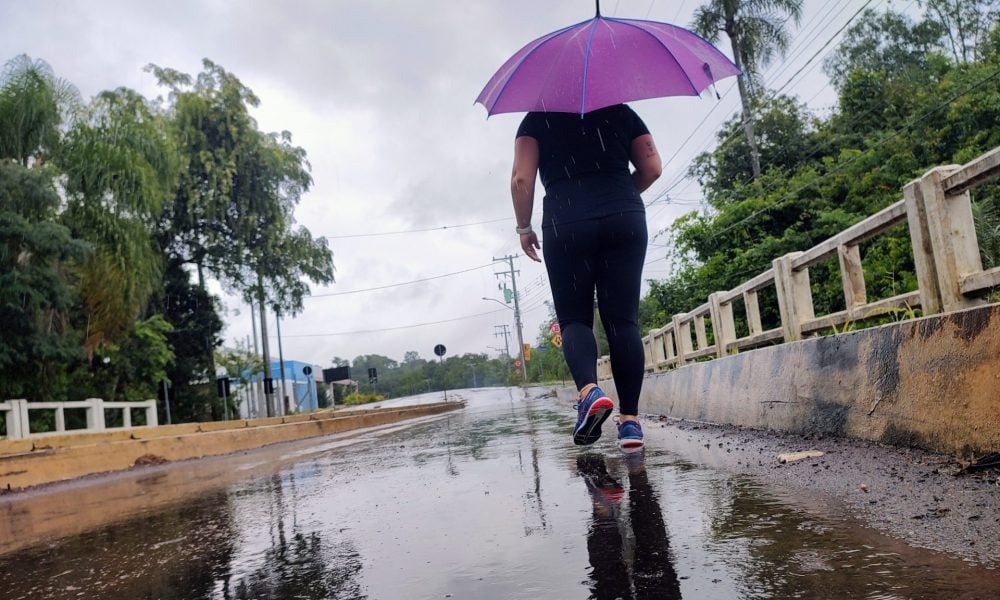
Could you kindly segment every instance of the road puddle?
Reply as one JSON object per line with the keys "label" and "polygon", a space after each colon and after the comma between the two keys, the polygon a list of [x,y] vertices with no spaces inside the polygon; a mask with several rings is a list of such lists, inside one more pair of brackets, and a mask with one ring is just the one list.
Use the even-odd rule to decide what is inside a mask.
{"label": "road puddle", "polygon": [[625,457],[614,447],[609,423],[603,440],[585,449],[571,445],[572,410],[551,399],[523,399],[516,390],[463,391],[467,409],[408,427],[275,447],[236,457],[169,465],[0,500],[0,599],[320,599],[493,599],[530,598],[659,599],[856,598],[998,598],[1000,573],[907,544],[860,525],[836,505],[694,464],[650,446],[644,454]]}

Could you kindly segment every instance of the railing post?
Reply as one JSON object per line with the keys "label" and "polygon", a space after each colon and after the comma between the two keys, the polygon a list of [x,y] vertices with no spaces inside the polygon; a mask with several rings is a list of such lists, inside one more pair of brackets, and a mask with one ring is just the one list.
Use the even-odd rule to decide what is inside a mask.
{"label": "railing post", "polygon": [[60,402],[55,411],[55,425],[56,431],[61,432],[65,432],[65,417],[64,408]]}
{"label": "railing post", "polygon": [[27,422],[24,415],[27,413],[26,400],[10,400],[6,402],[9,408],[5,413],[7,439],[21,439],[27,437]]}
{"label": "railing post", "polygon": [[731,346],[735,345],[737,340],[732,303],[722,304],[720,299],[723,293],[715,292],[709,296],[710,310],[718,357],[723,357],[729,354]]}
{"label": "railing post", "polygon": [[659,371],[665,359],[664,342],[664,335],[662,329],[651,329],[648,333],[648,338],[650,342],[649,348],[650,352],[649,360],[651,361],[654,373]]}
{"label": "railing post", "polygon": [[763,333],[763,328],[758,299],[758,295],[756,291],[749,291],[743,293],[744,302],[749,332],[749,335],[752,337]]}
{"label": "railing post", "polygon": [[915,268],[921,300],[921,311],[926,315],[942,313],[942,301],[928,223],[928,217],[919,178],[904,186],[903,191]]}
{"label": "railing post", "polygon": [[85,401],[89,404],[87,410],[87,429],[91,431],[105,431],[105,422],[103,400],[99,398],[90,398]]}
{"label": "railing post", "polygon": [[677,338],[675,324],[671,323],[664,328],[664,341],[665,357],[667,361],[672,361],[677,358],[678,354],[676,350],[676,342]]}
{"label": "railing post", "polygon": [[151,426],[153,427],[158,426],[158,419],[156,407],[156,400],[149,400],[145,402],[146,426]]}
{"label": "railing post", "polygon": [[[926,220],[926,232],[933,258],[933,267],[940,296],[940,311],[948,312],[983,305],[983,300],[966,298],[961,291],[961,280],[965,276],[982,271],[982,263],[976,238],[970,196],[967,191],[954,196],[946,196],[941,181],[960,167],[952,165],[932,169],[917,181],[907,185],[907,208],[910,209],[910,197],[923,208],[923,215]],[[915,256],[918,249],[914,241]],[[921,292],[923,297],[923,282],[921,281]]]}
{"label": "railing post", "polygon": [[848,313],[852,316],[855,309],[867,303],[867,294],[859,246],[855,245],[846,246],[841,244],[838,248],[838,253],[843,292]]}
{"label": "railing post", "polygon": [[123,419],[122,420],[123,428],[132,428],[131,410],[130,406],[126,405],[122,410]]}
{"label": "railing post", "polygon": [[690,323],[685,323],[681,321],[685,315],[673,315],[674,337],[676,343],[677,359],[678,366],[686,365],[688,355],[694,352],[692,341],[690,327]]}
{"label": "railing post", "polygon": [[697,345],[697,350],[703,350],[708,346],[705,318],[702,314],[694,317],[695,337]]}
{"label": "railing post", "polygon": [[31,431],[28,406],[28,399],[20,399],[22,400],[11,401],[17,403],[18,418],[20,426],[20,436],[23,438],[27,438],[31,435]]}
{"label": "railing post", "polygon": [[794,270],[792,266],[792,261],[803,253],[794,252],[774,260],[775,281],[784,338],[786,342],[801,340],[803,336],[803,323],[815,317],[812,299],[808,269],[804,268],[798,271]]}

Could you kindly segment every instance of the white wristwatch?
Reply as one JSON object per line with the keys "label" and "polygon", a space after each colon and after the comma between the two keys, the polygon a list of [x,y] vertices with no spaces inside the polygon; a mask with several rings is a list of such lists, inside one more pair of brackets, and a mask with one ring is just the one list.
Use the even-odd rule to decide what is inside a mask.
{"label": "white wristwatch", "polygon": [[521,235],[533,233],[532,225],[530,223],[525,227],[523,228],[519,227],[515,227],[516,234],[517,233]]}

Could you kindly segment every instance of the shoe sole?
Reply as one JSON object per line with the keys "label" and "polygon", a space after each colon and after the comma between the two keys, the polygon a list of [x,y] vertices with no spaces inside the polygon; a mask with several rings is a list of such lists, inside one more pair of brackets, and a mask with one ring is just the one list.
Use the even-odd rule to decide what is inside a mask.
{"label": "shoe sole", "polygon": [[640,451],[644,448],[644,444],[643,440],[628,439],[626,440],[619,440],[619,448],[625,453],[635,453]]}
{"label": "shoe sole", "polygon": [[583,423],[574,433],[573,440],[576,445],[587,445],[592,444],[600,438],[601,432],[601,427],[606,419],[609,417],[613,409],[613,402],[608,398],[604,397],[595,401],[591,407],[586,418]]}

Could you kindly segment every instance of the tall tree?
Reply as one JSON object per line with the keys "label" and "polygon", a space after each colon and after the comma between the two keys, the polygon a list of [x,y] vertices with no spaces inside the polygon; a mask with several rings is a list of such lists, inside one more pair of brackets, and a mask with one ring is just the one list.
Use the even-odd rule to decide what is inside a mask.
{"label": "tall tree", "polygon": [[1000,19],[1000,3],[996,0],[921,0],[920,4],[925,8],[925,21],[938,23],[944,30],[944,36],[956,62],[965,63],[979,60],[984,57],[983,49],[986,47],[990,33]]}
{"label": "tall tree", "polygon": [[944,33],[944,28],[938,21],[926,20],[915,23],[906,15],[889,10],[882,13],[867,9],[853,26],[849,27],[837,49],[824,61],[824,70],[835,87],[842,90],[852,72],[860,71],[883,74],[883,78],[907,77],[912,78],[928,74],[928,64],[933,52],[941,49],[940,41]]}
{"label": "tall tree", "polygon": [[[239,237],[231,228],[236,220],[227,217],[237,211],[245,217],[249,212],[249,199],[234,188],[251,175],[247,170],[246,156],[256,148],[259,135],[256,122],[249,114],[250,109],[259,105],[258,97],[234,75],[205,58],[202,72],[195,77],[172,69],[151,65],[147,67],[169,91],[166,112],[178,152],[180,174],[172,201],[165,206],[160,225],[160,241],[168,259],[196,266],[200,285],[205,286],[205,269],[221,281],[232,280],[234,274],[240,272],[242,247],[235,244]],[[254,225],[262,219],[254,218]]]}
{"label": "tall tree", "polygon": [[802,0],[712,0],[695,11],[693,26],[695,31],[713,43],[718,42],[721,34],[725,33],[730,41],[734,61],[742,73],[737,77],[742,106],[743,128],[750,151],[753,176],[756,181],[761,175],[760,157],[754,133],[753,104],[755,89],[759,86],[760,69],[767,66],[776,54],[784,54],[789,44],[789,35],[785,25],[790,19],[797,25],[802,15]]}
{"label": "tall tree", "polygon": [[42,162],[58,147],[61,126],[67,123],[79,104],[79,94],[72,85],[56,76],[49,65],[43,61],[20,55],[7,62],[0,73],[0,158],[13,159],[27,167],[32,159]]}
{"label": "tall tree", "polygon": [[[294,228],[293,210],[312,182],[304,149],[292,145],[290,133],[263,134],[248,111],[259,104],[258,98],[236,76],[206,59],[203,72],[196,77],[153,65],[149,68],[170,91],[168,112],[181,155],[181,175],[175,198],[161,218],[161,243],[171,261],[196,265],[202,288],[206,269],[227,288],[260,307],[265,372],[270,370],[266,312],[270,308],[284,314],[296,314],[309,288],[303,278],[322,284],[333,281],[333,257],[323,239],[314,239],[305,228]],[[271,394],[267,410],[271,413]]]}
{"label": "tall tree", "polygon": [[175,171],[174,152],[168,141],[163,120],[153,113],[145,98],[131,90],[120,89],[98,95],[66,134],[55,160],[65,176],[64,185],[67,203],[62,219],[75,234],[93,244],[95,250],[81,266],[81,281],[86,312],[86,349],[91,355],[101,344],[122,342],[145,309],[150,297],[161,285],[161,257],[154,239],[154,224],[172,190]]}

